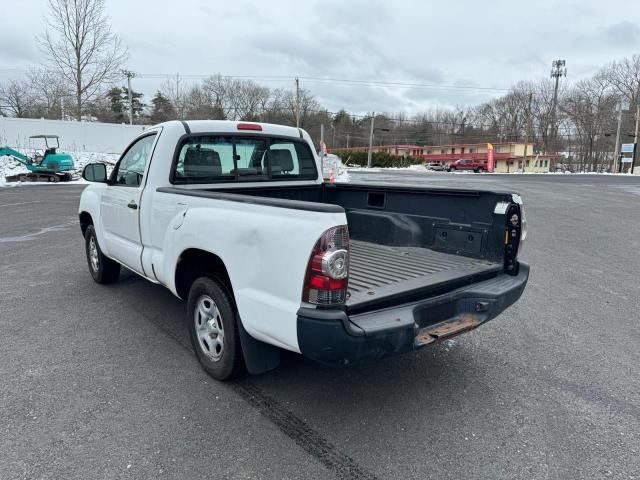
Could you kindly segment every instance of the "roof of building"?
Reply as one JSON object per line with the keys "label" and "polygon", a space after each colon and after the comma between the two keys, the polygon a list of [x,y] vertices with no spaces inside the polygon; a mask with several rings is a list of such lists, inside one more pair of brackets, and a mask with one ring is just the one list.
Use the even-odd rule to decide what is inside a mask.
{"label": "roof of building", "polygon": [[[522,141],[520,142],[492,142],[472,143],[458,144],[436,145],[426,145],[421,148],[430,148],[463,147],[486,147],[487,144],[490,143],[494,146],[507,145],[514,145],[523,144],[526,142]],[[530,145],[535,142],[527,142]]]}
{"label": "roof of building", "polygon": [[[523,141],[519,142],[493,142],[471,143],[456,144],[434,145],[422,145],[400,144],[375,145],[371,147],[374,149],[387,148],[417,148],[415,149],[435,148],[468,147],[483,147],[490,143],[495,146],[524,144],[526,142]],[[340,148],[340,150],[363,149],[368,149],[368,146],[362,146],[358,147]],[[529,146],[535,142],[528,142]]]}

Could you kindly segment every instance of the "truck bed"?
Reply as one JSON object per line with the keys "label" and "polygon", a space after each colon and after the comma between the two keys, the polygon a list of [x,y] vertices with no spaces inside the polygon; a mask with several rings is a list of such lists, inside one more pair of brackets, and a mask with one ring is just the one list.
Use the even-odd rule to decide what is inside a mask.
{"label": "truck bed", "polygon": [[443,287],[451,288],[492,276],[504,268],[501,263],[440,252],[426,248],[386,246],[362,241],[351,240],[350,244],[349,293],[347,308],[351,311],[360,310],[377,304],[392,302],[401,298],[409,300],[412,294],[424,295],[430,292],[436,293]]}
{"label": "truck bed", "polygon": [[469,284],[485,280],[504,272],[505,258],[505,216],[496,212],[497,206],[512,202],[511,194],[503,192],[334,183],[303,186],[273,186],[211,190],[163,188],[163,191],[278,207],[332,213],[345,212],[349,230],[350,244],[349,293],[346,304],[348,313],[362,313],[374,309],[381,309],[442,294]]}

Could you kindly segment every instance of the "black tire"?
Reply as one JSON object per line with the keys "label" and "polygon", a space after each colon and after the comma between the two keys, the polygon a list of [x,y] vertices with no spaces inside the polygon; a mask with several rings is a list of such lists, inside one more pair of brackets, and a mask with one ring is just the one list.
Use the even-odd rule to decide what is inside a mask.
{"label": "black tire", "polygon": [[[187,307],[187,326],[192,345],[203,369],[214,378],[221,381],[228,380],[238,376],[244,371],[244,362],[238,327],[239,317],[234,301],[223,283],[216,278],[200,277],[194,281],[190,289]],[[222,331],[222,346],[219,342],[220,331]],[[216,309],[219,315],[215,315]]]}
{"label": "black tire", "polygon": [[[86,254],[89,270],[95,282],[102,284],[114,283],[118,280],[121,266],[120,264],[106,257],[101,251],[93,225],[89,225],[85,232],[85,246]],[[92,240],[96,250],[95,255],[92,260]]]}
{"label": "black tire", "polygon": [[451,172],[455,172],[456,170],[456,168],[454,167],[449,167],[448,171]]}
{"label": "black tire", "polygon": [[483,167],[479,167],[476,169],[476,173],[483,173],[484,170]]}

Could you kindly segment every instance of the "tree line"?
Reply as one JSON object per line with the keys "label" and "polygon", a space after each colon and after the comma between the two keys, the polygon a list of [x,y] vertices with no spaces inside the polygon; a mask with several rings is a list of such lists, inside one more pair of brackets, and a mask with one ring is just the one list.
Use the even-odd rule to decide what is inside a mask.
{"label": "tree line", "polygon": [[[179,76],[168,78],[147,102],[141,92],[128,92],[123,71],[129,54],[117,35],[113,33],[104,9],[104,0],[49,0],[49,11],[44,32],[36,37],[45,61],[43,67],[33,69],[21,77],[0,82],[0,115],[7,116],[113,122],[127,122],[132,110],[134,123],[153,124],[172,119],[224,119],[258,121],[295,125],[297,96],[293,89],[269,88],[251,80],[226,77],[218,74],[194,83],[188,83]],[[565,152],[572,168],[586,170],[611,169],[619,105],[622,100],[629,104],[631,113],[624,113],[620,143],[631,142],[635,110],[640,98],[640,54],[608,63],[591,77],[572,83],[562,80],[554,102],[554,79],[518,82],[504,94],[479,105],[465,105],[455,108],[432,108],[413,116],[399,111],[375,114],[374,144],[391,144],[442,145],[446,144],[521,141],[526,137],[535,144],[536,151],[548,153]],[[331,149],[368,145],[371,115],[355,115],[344,110],[329,112],[310,91],[303,89],[299,93],[300,123],[318,142],[323,125],[325,143]]]}

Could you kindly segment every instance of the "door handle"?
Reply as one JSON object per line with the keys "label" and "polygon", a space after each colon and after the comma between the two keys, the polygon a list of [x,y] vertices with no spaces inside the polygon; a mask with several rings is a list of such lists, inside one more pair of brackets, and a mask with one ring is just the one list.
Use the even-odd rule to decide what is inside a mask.
{"label": "door handle", "polygon": [[138,209],[138,205],[136,204],[134,200],[132,200],[128,203],[127,207],[135,210]]}

